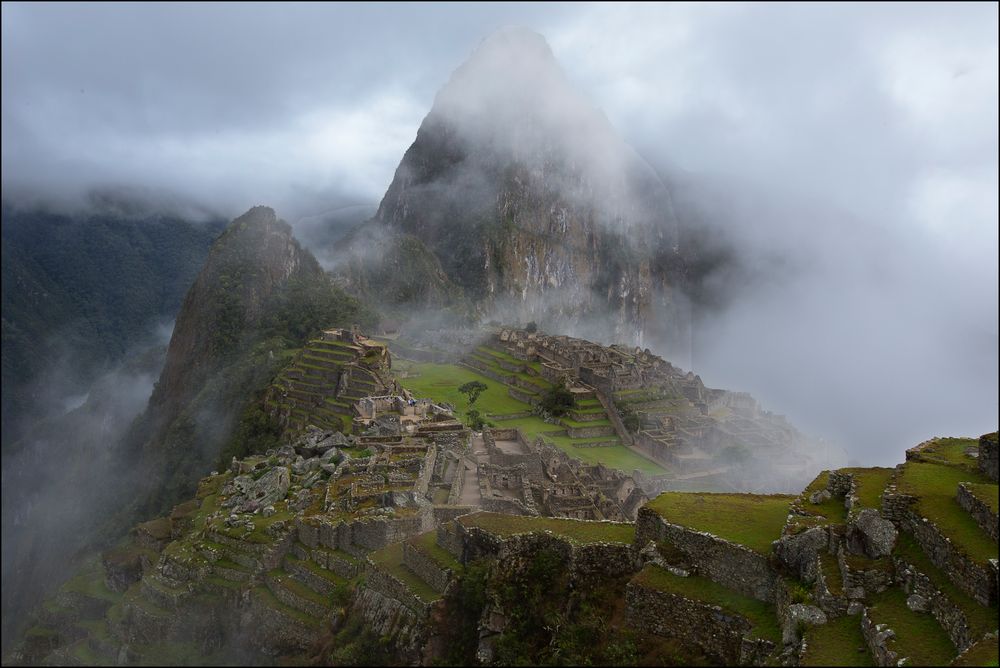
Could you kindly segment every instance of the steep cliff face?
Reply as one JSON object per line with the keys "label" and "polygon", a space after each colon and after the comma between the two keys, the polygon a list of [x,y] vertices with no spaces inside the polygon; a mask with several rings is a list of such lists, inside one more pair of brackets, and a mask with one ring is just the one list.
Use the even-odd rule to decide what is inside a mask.
{"label": "steep cliff face", "polygon": [[637,342],[677,330],[685,316],[676,290],[684,275],[677,239],[677,227],[668,192],[653,170],[618,137],[606,118],[571,88],[543,37],[523,29],[505,29],[487,38],[440,92],[401,163],[370,227],[411,235],[437,257],[447,278],[478,306],[480,314],[539,320],[569,332],[591,322],[601,337]]}
{"label": "steep cliff face", "polygon": [[265,303],[276,290],[295,276],[323,280],[323,273],[313,256],[300,248],[288,224],[278,219],[273,209],[257,206],[232,222],[212,247],[205,265],[186,296],[169,345],[166,363],[149,404],[168,422],[200,390],[207,375],[236,350],[242,331],[255,329],[261,322]]}
{"label": "steep cliff face", "polygon": [[136,465],[151,481],[132,515],[155,513],[188,493],[200,475],[217,463],[239,418],[260,401],[264,391],[288,358],[286,352],[297,347],[310,335],[325,327],[372,323],[370,311],[335,287],[311,254],[300,247],[287,223],[278,219],[271,208],[257,206],[233,221],[216,241],[203,268],[185,298],[167,352],[165,365],[142,418],[133,426],[127,440],[138,459]]}

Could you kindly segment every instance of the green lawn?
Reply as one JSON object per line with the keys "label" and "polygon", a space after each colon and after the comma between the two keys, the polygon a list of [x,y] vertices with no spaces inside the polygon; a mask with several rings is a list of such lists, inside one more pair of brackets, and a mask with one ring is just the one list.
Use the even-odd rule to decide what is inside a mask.
{"label": "green lawn", "polygon": [[664,492],[646,505],[671,523],[706,532],[747,547],[762,554],[768,554],[772,551],[771,543],[780,538],[791,502],[795,497],[788,495],[769,495],[706,493]]}
{"label": "green lawn", "polygon": [[[478,381],[486,384],[488,389],[483,391],[472,407],[484,414],[494,414],[498,415],[518,413],[530,410],[531,406],[512,397],[508,394],[506,385],[486,377],[468,368],[450,364],[416,363],[399,361],[394,364],[395,370],[408,372],[408,377],[400,378],[400,383],[418,397],[427,397],[439,402],[448,402],[455,406],[458,414],[464,417],[469,408],[467,396],[458,391],[458,387],[470,381]],[[553,425],[546,425],[550,428],[557,428]]]}
{"label": "green lawn", "polygon": [[781,645],[781,631],[774,606],[738,593],[701,576],[679,577],[654,564],[647,564],[640,573],[633,578],[634,583],[653,589],[680,595],[691,599],[718,606],[744,617],[753,625],[751,632],[752,636],[769,640]]}
{"label": "green lawn", "polygon": [[863,509],[868,508],[881,509],[881,496],[894,470],[893,468],[883,468],[873,467],[871,468],[856,468],[842,469],[843,472],[851,473],[854,477],[857,497],[858,497],[858,507]]}
{"label": "green lawn", "polygon": [[923,448],[919,454],[920,459],[927,461],[938,463],[957,465],[976,470],[978,465],[975,459],[965,454],[965,450],[974,446],[978,447],[978,439],[966,438],[938,438]]}
{"label": "green lawn", "polygon": [[369,558],[376,564],[405,584],[417,597],[426,603],[430,603],[441,598],[441,594],[437,592],[428,584],[403,565],[402,560],[402,542],[393,544],[369,554]]}
{"label": "green lawn", "polygon": [[947,665],[957,653],[948,636],[931,614],[912,612],[906,605],[906,594],[898,587],[892,587],[874,598],[869,613],[870,620],[878,624],[887,624],[896,634],[895,642],[889,641],[890,647],[902,657],[909,657],[909,664],[923,666]]}
{"label": "green lawn", "polygon": [[998,546],[957,502],[956,491],[959,482],[972,482],[985,484],[990,482],[980,473],[956,466],[918,461],[909,461],[904,465],[898,486],[900,491],[918,497],[916,509],[919,514],[934,522],[946,537],[961,550],[977,562],[983,563],[998,556]]}
{"label": "green lawn", "polygon": [[856,615],[850,616],[846,615],[809,629],[806,634],[807,649],[799,664],[803,666],[850,666],[864,667],[876,665],[868,649],[861,631],[860,616]]}
{"label": "green lawn", "polygon": [[846,522],[847,510],[843,498],[832,497],[819,504],[814,504],[808,500],[811,494],[825,489],[828,485],[830,475],[830,471],[823,471],[805,488],[800,497],[800,505],[805,511],[815,515],[820,515],[826,518],[825,522],[804,523],[810,526],[816,526],[830,524],[842,524]]}
{"label": "green lawn", "polygon": [[919,546],[913,537],[906,533],[899,534],[895,552],[930,579],[934,587],[946,595],[965,615],[971,631],[975,637],[998,629],[998,610],[996,606],[990,607],[982,606],[952,582],[947,575],[934,565]]}
{"label": "green lawn", "polygon": [[499,536],[504,536],[548,530],[573,542],[582,544],[600,542],[631,544],[634,540],[635,528],[633,524],[624,524],[604,522],[597,522],[559,518],[519,516],[488,512],[480,512],[470,515],[463,516],[457,519],[464,527],[476,526]]}
{"label": "green lawn", "polygon": [[[398,369],[415,375],[400,379],[401,383],[418,397],[429,397],[436,401],[448,402],[455,406],[457,415],[464,418],[468,408],[467,398],[456,389],[466,382],[477,380],[486,384],[489,388],[482,393],[473,407],[483,413],[497,415],[518,413],[530,410],[531,406],[507,395],[507,386],[462,366],[400,361],[395,365]],[[665,474],[666,469],[623,446],[615,446],[596,448],[579,448],[574,446],[573,442],[586,442],[591,439],[574,440],[567,437],[546,437],[555,445],[571,456],[589,464],[601,464],[627,472],[638,469],[651,474]],[[536,415],[496,422],[498,428],[517,428],[530,441],[547,432],[565,431],[560,425],[547,423]],[[594,423],[579,423],[585,425]]]}

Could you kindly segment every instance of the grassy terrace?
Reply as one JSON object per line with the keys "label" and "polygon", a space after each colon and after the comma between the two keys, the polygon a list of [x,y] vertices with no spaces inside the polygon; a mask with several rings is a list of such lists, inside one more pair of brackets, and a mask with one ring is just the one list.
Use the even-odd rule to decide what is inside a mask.
{"label": "grassy terrace", "polygon": [[868,616],[876,623],[885,623],[896,633],[895,650],[901,655],[909,658],[909,664],[927,666],[946,665],[955,657],[957,653],[948,636],[932,615],[917,613],[909,610],[906,605],[906,594],[899,588],[893,587],[874,597]]}
{"label": "grassy terrace", "polygon": [[968,649],[966,653],[952,665],[959,666],[998,666],[998,640],[995,636],[991,638],[981,640]]}
{"label": "grassy terrace", "polygon": [[481,512],[461,517],[456,520],[466,527],[476,526],[501,537],[534,532],[549,531],[578,544],[601,542],[631,544],[635,535],[634,525],[587,521],[558,518],[518,516],[487,512]]}
{"label": "grassy terrace", "polygon": [[990,482],[978,472],[960,466],[909,460],[903,467],[898,486],[900,491],[917,497],[916,509],[919,514],[935,523],[944,534],[957,547],[973,559],[981,563],[998,556],[997,544],[980,528],[971,515],[960,507],[955,496],[959,481],[986,484]]}
{"label": "grassy terrace", "polygon": [[830,475],[830,471],[823,471],[805,488],[799,498],[799,506],[805,511],[811,514],[815,519],[795,516],[795,523],[807,528],[814,526],[823,526],[831,524],[842,524],[846,522],[847,510],[842,498],[832,497],[819,504],[815,504],[809,501],[809,497],[814,493],[826,489]]}
{"label": "grassy terrace", "polygon": [[711,534],[742,545],[762,554],[770,554],[771,543],[779,538],[786,521],[790,504],[795,497],[788,495],[771,495],[665,492],[648,503],[647,507],[661,515],[668,522]]}
{"label": "grassy terrace", "polygon": [[455,571],[459,570],[460,566],[459,562],[448,552],[436,542],[437,531],[433,530],[408,539],[408,542],[426,554],[431,558],[440,566],[444,568],[449,568]]}
{"label": "grassy terrace", "polygon": [[402,543],[394,543],[372,553],[368,556],[375,564],[389,573],[405,584],[418,598],[427,603],[440,599],[441,595],[420,578],[402,564]]}
{"label": "grassy terrace", "polygon": [[964,438],[937,438],[927,445],[919,452],[918,459],[925,461],[962,466],[974,469],[976,468],[976,460],[964,453],[968,449],[978,447],[978,439]]}
{"label": "grassy terrace", "polygon": [[[469,408],[466,396],[458,391],[459,386],[470,381],[480,381],[488,386],[472,407],[487,415],[500,415],[522,413],[531,410],[531,406],[508,395],[506,385],[477,373],[471,369],[455,365],[427,363],[417,363],[401,360],[393,364],[396,370],[406,372],[408,377],[400,378],[401,383],[417,396],[429,397],[436,401],[450,403],[456,407],[456,415],[464,419]],[[601,464],[628,472],[637,469],[653,475],[667,473],[665,468],[621,445],[595,448],[576,447],[577,443],[593,442],[593,439],[572,439],[567,436],[553,436],[551,432],[564,432],[563,426],[547,423],[535,416],[495,422],[499,428],[518,428],[530,442],[540,435],[571,456],[591,465]],[[599,425],[600,423],[578,423],[583,426]]]}
{"label": "grassy terrace", "polygon": [[974,497],[986,504],[994,513],[1000,512],[1000,498],[998,498],[998,485],[995,483],[969,483],[967,486]]}
{"label": "grassy terrace", "polygon": [[858,507],[863,509],[868,508],[881,509],[881,496],[894,470],[893,468],[883,468],[873,467],[871,468],[854,468],[842,469],[842,471],[854,475],[856,493],[858,500]]}
{"label": "grassy terrace", "polygon": [[821,625],[810,628],[806,634],[807,650],[800,663],[803,666],[849,666],[864,667],[876,665],[868,649],[861,632],[860,617],[856,615],[850,616],[845,615]]}
{"label": "grassy terrace", "polygon": [[933,564],[910,534],[903,533],[899,536],[895,552],[930,579],[933,585],[959,607],[965,615],[971,631],[976,637],[998,629],[998,608],[982,606],[954,584],[944,573]]}
{"label": "grassy terrace", "polygon": [[632,582],[648,588],[683,596],[690,599],[721,607],[726,610],[746,618],[753,626],[750,634],[755,637],[771,640],[780,646],[781,640],[781,632],[774,606],[740,594],[700,576],[679,577],[660,567],[652,564],[647,564],[640,573],[633,578]]}

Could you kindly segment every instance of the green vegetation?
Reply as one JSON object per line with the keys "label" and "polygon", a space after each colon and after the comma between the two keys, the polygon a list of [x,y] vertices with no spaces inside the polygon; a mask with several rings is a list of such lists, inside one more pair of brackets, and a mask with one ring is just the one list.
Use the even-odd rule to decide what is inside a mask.
{"label": "green vegetation", "polygon": [[882,493],[887,485],[891,476],[895,469],[875,467],[871,468],[856,468],[842,469],[843,472],[851,473],[854,477],[856,493],[859,509],[867,508],[880,509]]}
{"label": "green vegetation", "polygon": [[876,665],[868,649],[861,631],[860,617],[856,615],[850,616],[846,615],[829,621],[825,624],[809,628],[805,636],[807,649],[799,665],[804,666],[846,666],[867,667]]}
{"label": "green vegetation", "polygon": [[477,380],[473,380],[462,384],[458,388],[459,392],[467,396],[469,406],[472,406],[476,401],[482,392],[488,389],[488,386],[484,383]]}
{"label": "green vegetation", "polygon": [[[483,392],[478,405],[484,414],[495,416],[528,412],[532,406],[508,396],[506,386],[463,366],[410,362],[403,360],[394,360],[394,370],[400,377],[400,382],[417,396],[429,397],[439,402],[447,402],[456,407],[456,415],[468,424],[468,411],[463,409],[463,396],[457,389],[459,384],[477,380],[488,386],[488,390]],[[571,456],[591,465],[601,464],[628,472],[638,469],[651,474],[664,474],[666,470],[654,462],[621,445],[605,447],[575,447],[576,443],[591,443],[593,439],[572,439],[565,435],[555,436],[551,432],[562,433],[563,429],[533,415],[528,417],[497,421],[498,426],[519,429],[529,441],[541,436]]]}
{"label": "green vegetation", "polygon": [[909,461],[903,466],[898,485],[900,491],[917,497],[916,509],[919,514],[935,523],[944,535],[950,539],[955,546],[976,561],[983,563],[998,556],[997,545],[956,501],[956,491],[959,482],[973,482],[987,485],[990,481],[976,471],[957,466],[919,461]]}
{"label": "green vegetation", "polygon": [[436,543],[437,530],[433,530],[409,539],[409,542],[433,559],[439,566],[457,571],[461,568],[460,563],[446,550]]}
{"label": "green vegetation", "polygon": [[426,603],[430,603],[441,598],[441,595],[420,578],[409,570],[402,562],[402,543],[394,543],[386,547],[374,552],[369,555],[371,561],[405,584],[419,599]]}
{"label": "green vegetation", "polygon": [[647,506],[661,515],[668,522],[712,534],[724,539],[743,545],[762,554],[770,554],[771,543],[779,538],[793,497],[788,495],[772,495],[666,492],[653,499]]}
{"label": "green vegetation", "polygon": [[1000,497],[998,497],[998,485],[995,483],[967,483],[967,487],[970,493],[977,499],[981,501],[989,507],[995,515],[1000,511]]}
{"label": "green vegetation", "polygon": [[563,385],[553,386],[553,387],[542,394],[540,405],[541,409],[555,416],[565,416],[574,406],[574,395]]}
{"label": "green vegetation", "polygon": [[972,470],[977,470],[975,459],[966,454],[966,450],[978,447],[978,439],[962,438],[937,438],[925,445],[917,454],[918,461],[922,461],[960,466]]}
{"label": "green vegetation", "polygon": [[981,605],[953,583],[950,578],[933,564],[916,542],[914,538],[907,533],[900,533],[895,552],[929,579],[935,588],[947,596],[965,615],[971,631],[975,637],[997,630],[998,626],[998,607],[987,607]]}
{"label": "green vegetation", "polygon": [[679,595],[711,605],[717,605],[731,612],[745,617],[753,626],[751,634],[755,637],[771,640],[777,644],[781,643],[781,633],[774,606],[742,595],[701,576],[679,577],[654,564],[647,564],[640,573],[633,578],[633,582],[645,587]]}
{"label": "green vegetation", "polygon": [[899,588],[893,587],[873,598],[868,617],[877,624],[887,624],[896,634],[895,641],[890,641],[890,647],[895,643],[895,649],[901,657],[907,657],[910,664],[927,666],[946,665],[955,657],[956,651],[948,636],[931,614],[912,612],[906,605],[906,594]]}
{"label": "green vegetation", "polygon": [[971,647],[958,659],[951,665],[960,666],[998,666],[998,640],[996,634],[989,638],[985,638],[976,643]]}
{"label": "green vegetation", "polygon": [[557,518],[518,516],[487,512],[481,512],[461,517],[457,520],[465,526],[476,526],[501,537],[526,533],[548,531],[565,538],[572,542],[580,544],[604,542],[630,544],[634,541],[635,528],[633,524],[617,524],[605,522],[595,522]]}

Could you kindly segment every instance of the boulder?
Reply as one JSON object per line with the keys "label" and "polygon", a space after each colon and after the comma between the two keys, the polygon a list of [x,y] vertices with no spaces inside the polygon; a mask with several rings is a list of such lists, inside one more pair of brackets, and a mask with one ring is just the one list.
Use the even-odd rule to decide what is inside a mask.
{"label": "boulder", "polygon": [[787,566],[798,574],[801,579],[808,583],[815,579],[816,559],[819,551],[827,548],[829,539],[826,529],[821,527],[813,527],[799,534],[783,537],[776,543],[775,550],[776,556]]}
{"label": "boulder", "polygon": [[865,509],[860,512],[851,525],[848,538],[849,547],[855,552],[862,552],[871,559],[876,559],[887,556],[891,553],[895,545],[898,533],[892,522],[881,517],[879,511],[872,509]]}
{"label": "boulder", "polygon": [[810,495],[809,499],[812,504],[820,504],[832,498],[830,491],[825,489],[815,492]]}
{"label": "boulder", "polygon": [[917,594],[912,594],[907,598],[906,603],[907,607],[912,611],[917,612],[927,612],[929,609],[929,603],[926,598]]}

